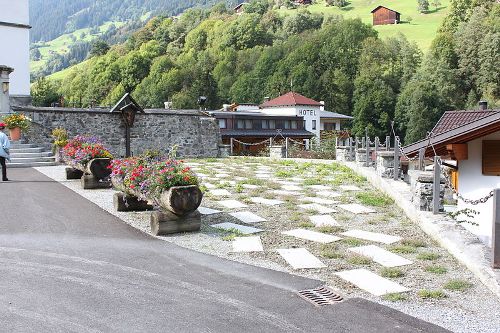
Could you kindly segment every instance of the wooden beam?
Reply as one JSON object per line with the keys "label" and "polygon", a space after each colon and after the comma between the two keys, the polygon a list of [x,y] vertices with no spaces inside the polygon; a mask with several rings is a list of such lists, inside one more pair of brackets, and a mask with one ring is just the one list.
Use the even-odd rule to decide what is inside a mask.
{"label": "wooden beam", "polygon": [[466,143],[456,144],[458,143],[455,143],[451,144],[447,144],[445,149],[449,152],[452,159],[459,161],[462,160],[467,160],[468,158],[468,146]]}

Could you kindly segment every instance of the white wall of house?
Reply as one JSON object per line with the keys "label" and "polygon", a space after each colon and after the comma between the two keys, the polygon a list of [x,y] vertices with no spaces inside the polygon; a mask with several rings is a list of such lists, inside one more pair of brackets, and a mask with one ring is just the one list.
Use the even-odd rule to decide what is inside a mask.
{"label": "white wall of house", "polygon": [[[0,23],[0,65],[5,65],[9,67],[14,68],[14,72],[10,76],[10,95],[30,95],[30,78],[29,55],[29,28],[5,26]],[[28,0],[0,0],[0,22],[29,25],[29,11]]]}
{"label": "white wall of house", "polygon": [[[468,142],[468,159],[463,161],[459,161],[459,168],[458,185],[459,191],[465,198],[476,199],[483,197],[489,193],[493,189],[500,188],[500,176],[487,176],[482,174],[482,140],[500,140],[500,131],[487,136]],[[493,200],[491,199],[484,203],[475,205],[466,204],[460,200],[458,202],[458,209],[470,208],[479,212],[473,221],[480,225],[474,226],[468,223],[464,223],[463,226],[475,234],[486,244],[491,246],[493,214]]]}
{"label": "white wall of house", "polygon": [[284,115],[299,116],[304,118],[305,122],[305,129],[313,133],[318,137],[320,136],[321,125],[320,120],[320,106],[302,106],[298,106],[282,107],[273,107],[260,109],[262,113],[273,115]]}

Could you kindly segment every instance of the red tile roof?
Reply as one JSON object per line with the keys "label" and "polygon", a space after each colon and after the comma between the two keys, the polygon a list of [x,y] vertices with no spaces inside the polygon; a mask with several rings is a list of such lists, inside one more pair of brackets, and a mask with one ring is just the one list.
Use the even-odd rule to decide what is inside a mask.
{"label": "red tile roof", "polygon": [[444,113],[440,119],[436,124],[432,131],[434,135],[440,134],[454,129],[470,123],[482,118],[489,116],[499,111],[499,110],[461,110],[457,111],[448,111]]}
{"label": "red tile roof", "polygon": [[302,105],[311,106],[321,106],[321,103],[294,92],[290,92],[288,93],[276,98],[263,103],[261,107],[269,107],[290,106]]}

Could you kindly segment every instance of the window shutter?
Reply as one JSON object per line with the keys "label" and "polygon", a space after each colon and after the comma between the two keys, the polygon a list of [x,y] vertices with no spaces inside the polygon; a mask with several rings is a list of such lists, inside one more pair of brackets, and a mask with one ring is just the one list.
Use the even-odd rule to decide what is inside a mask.
{"label": "window shutter", "polygon": [[483,175],[500,176],[500,140],[484,140],[482,148],[482,171]]}

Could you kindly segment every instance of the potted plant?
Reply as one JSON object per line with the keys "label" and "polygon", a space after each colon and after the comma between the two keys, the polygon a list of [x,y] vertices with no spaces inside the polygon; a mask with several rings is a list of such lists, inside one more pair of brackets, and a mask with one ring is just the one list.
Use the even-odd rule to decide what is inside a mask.
{"label": "potted plant", "polygon": [[66,130],[62,128],[56,128],[52,131],[51,135],[54,141],[53,144],[53,152],[55,155],[56,162],[59,163],[63,162],[62,154],[62,150],[68,143],[68,134]]}
{"label": "potted plant", "polygon": [[29,127],[31,123],[31,119],[23,114],[14,113],[4,117],[3,120],[9,130],[9,135],[12,141],[18,141],[21,137],[22,131],[26,131]]}

